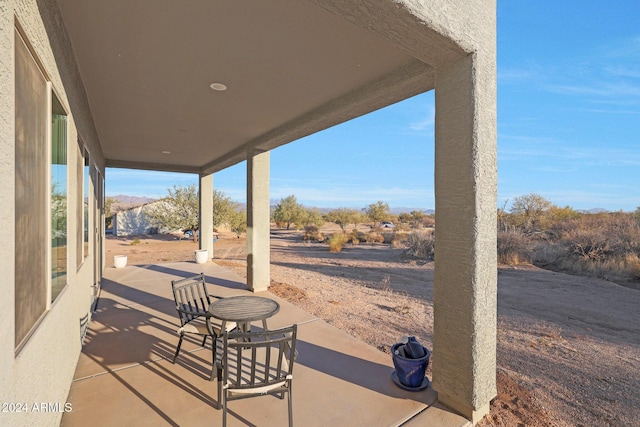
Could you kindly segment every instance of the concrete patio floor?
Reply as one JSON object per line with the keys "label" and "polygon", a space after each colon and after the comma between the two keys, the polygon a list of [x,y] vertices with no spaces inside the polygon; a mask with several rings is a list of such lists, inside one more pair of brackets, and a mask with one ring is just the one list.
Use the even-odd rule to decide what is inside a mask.
{"label": "concrete patio floor", "polygon": [[[223,296],[249,294],[245,281],[230,271],[212,262],[201,265],[189,262],[155,265],[128,266],[122,269],[107,268],[103,278],[101,295],[87,334],[84,347],[79,359],[68,399],[74,410],[63,415],[61,426],[205,426],[221,426],[222,413],[214,408],[217,402],[216,383],[208,380],[211,370],[210,339],[204,349],[200,340],[185,339],[176,364],[171,363],[178,339],[176,332],[178,323],[170,285],[170,280],[204,272],[210,293]],[[391,357],[266,291],[261,295],[277,300],[281,306],[280,312],[268,320],[270,329],[298,323],[298,356],[294,370],[293,395],[294,423],[299,426],[334,426],[338,425],[365,426],[470,426],[470,422],[439,405],[435,400],[436,394],[430,387],[422,392],[408,392],[397,387],[390,378],[393,367]],[[282,426],[287,424],[287,402],[271,395],[229,403],[229,426]]]}

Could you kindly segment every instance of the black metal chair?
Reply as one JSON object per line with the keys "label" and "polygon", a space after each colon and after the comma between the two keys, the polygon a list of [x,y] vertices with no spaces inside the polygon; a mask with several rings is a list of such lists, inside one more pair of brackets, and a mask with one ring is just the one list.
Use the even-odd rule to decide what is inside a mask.
{"label": "black metal chair", "polygon": [[288,412],[289,426],[293,427],[292,394],[293,367],[296,356],[296,346],[297,324],[286,328],[270,331],[248,332],[232,332],[223,334],[223,346],[216,359],[216,363],[218,382],[218,410],[222,405],[223,415],[223,426],[226,426],[227,411],[228,401],[266,395],[278,395],[283,400],[285,392],[288,397]]}
{"label": "black metal chair", "polygon": [[173,360],[175,362],[179,353],[184,336],[188,334],[203,336],[202,346],[204,347],[206,342],[207,337],[212,336],[212,371],[210,379],[213,380],[216,374],[215,365],[215,360],[217,344],[217,339],[221,336],[223,332],[229,332],[236,328],[235,322],[226,322],[225,331],[221,330],[222,322],[214,318],[208,313],[208,309],[213,299],[221,298],[207,293],[204,273],[178,280],[171,281],[174,298],[181,326],[177,331],[180,337]]}

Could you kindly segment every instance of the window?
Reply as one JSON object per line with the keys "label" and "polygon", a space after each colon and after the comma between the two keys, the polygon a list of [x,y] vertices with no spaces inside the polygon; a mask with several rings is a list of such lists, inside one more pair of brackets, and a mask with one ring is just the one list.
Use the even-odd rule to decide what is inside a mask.
{"label": "window", "polygon": [[78,138],[78,150],[76,170],[77,188],[76,210],[77,228],[76,261],[78,268],[89,254],[89,176],[90,171],[89,164],[89,154],[81,140]]}
{"label": "window", "polygon": [[68,211],[67,204],[68,182],[67,138],[68,116],[58,97],[52,91],[46,75],[19,29],[15,28],[15,275],[15,349],[19,352],[50,306],[67,284],[67,223]]}
{"label": "window", "polygon": [[16,28],[15,33],[15,232],[15,347],[19,350],[46,310],[48,303],[47,240],[47,220],[49,215],[47,208],[48,193],[47,184],[48,161],[47,136],[48,109],[47,96],[47,82],[25,42]]}
{"label": "window", "polygon": [[87,257],[89,254],[89,232],[90,228],[89,219],[90,219],[89,212],[90,178],[90,174],[89,153],[85,151],[86,154],[84,158],[84,195],[83,199],[84,235],[83,239],[84,245],[84,257]]}
{"label": "window", "polygon": [[50,201],[51,219],[51,303],[55,300],[67,283],[67,150],[67,115],[56,95],[52,92],[51,99],[51,195]]}

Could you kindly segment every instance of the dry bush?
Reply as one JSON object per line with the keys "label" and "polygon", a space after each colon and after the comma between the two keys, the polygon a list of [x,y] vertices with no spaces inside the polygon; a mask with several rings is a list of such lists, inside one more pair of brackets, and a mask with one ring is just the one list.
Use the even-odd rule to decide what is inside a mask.
{"label": "dry bush", "polygon": [[530,246],[531,242],[529,238],[522,233],[517,231],[503,231],[497,233],[497,254],[499,263],[509,265],[514,265],[531,262],[531,253]]}
{"label": "dry bush", "polygon": [[429,232],[420,232],[416,231],[407,236],[407,247],[403,252],[403,256],[411,258],[415,258],[429,260],[433,260],[435,251],[435,241],[433,233]]}
{"label": "dry bush", "polygon": [[381,234],[383,238],[383,242],[381,243],[390,244],[391,244],[395,237],[396,232],[394,231],[385,231],[381,233],[379,234]]}
{"label": "dry bush", "polygon": [[625,269],[626,273],[630,275],[633,279],[640,280],[640,256],[633,254],[635,255],[630,255],[626,258]]}
{"label": "dry bush", "polygon": [[385,239],[383,235],[381,233],[374,231],[367,233],[364,237],[364,241],[367,243],[384,243]]}
{"label": "dry bush", "polygon": [[435,226],[435,218],[434,218],[431,216],[425,216],[420,221],[423,227],[430,228],[434,228]]}
{"label": "dry bush", "polygon": [[348,242],[349,242],[354,245],[358,245],[360,242],[360,237],[362,233],[359,233],[354,227],[348,235]]}
{"label": "dry bush", "polygon": [[411,230],[411,228],[410,224],[402,222],[400,223],[396,223],[395,226],[395,232],[407,232]]}
{"label": "dry bush", "polygon": [[329,239],[329,246],[330,252],[341,252],[341,251],[343,247],[348,241],[348,236],[342,233],[334,233]]}
{"label": "dry bush", "polygon": [[302,235],[303,240],[309,240],[313,241],[322,242],[325,240],[324,236],[319,230],[317,226],[313,225],[307,225],[306,227],[305,225],[303,236]]}
{"label": "dry bush", "polygon": [[578,219],[559,221],[552,225],[548,233],[551,245],[555,245],[564,249],[564,253],[554,259],[546,259],[550,266],[558,270],[587,275],[606,278],[613,277],[623,277],[638,278],[640,267],[640,228],[632,215],[621,213],[600,215],[584,215]]}
{"label": "dry bush", "polygon": [[408,237],[411,233],[400,231],[402,232],[396,231],[393,236],[393,238],[391,242],[391,246],[394,248],[403,248],[407,245]]}

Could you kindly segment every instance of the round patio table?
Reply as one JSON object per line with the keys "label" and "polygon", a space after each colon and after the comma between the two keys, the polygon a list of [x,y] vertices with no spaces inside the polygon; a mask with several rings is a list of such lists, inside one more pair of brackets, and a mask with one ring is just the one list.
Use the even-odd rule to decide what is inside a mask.
{"label": "round patio table", "polygon": [[237,323],[242,331],[246,332],[250,330],[250,323],[254,321],[262,320],[264,331],[268,330],[267,326],[266,319],[276,314],[280,310],[280,305],[275,301],[268,298],[257,296],[237,296],[233,297],[222,298],[215,301],[210,305],[208,311],[213,317],[223,321],[222,330],[224,330],[226,321],[232,321]]}

